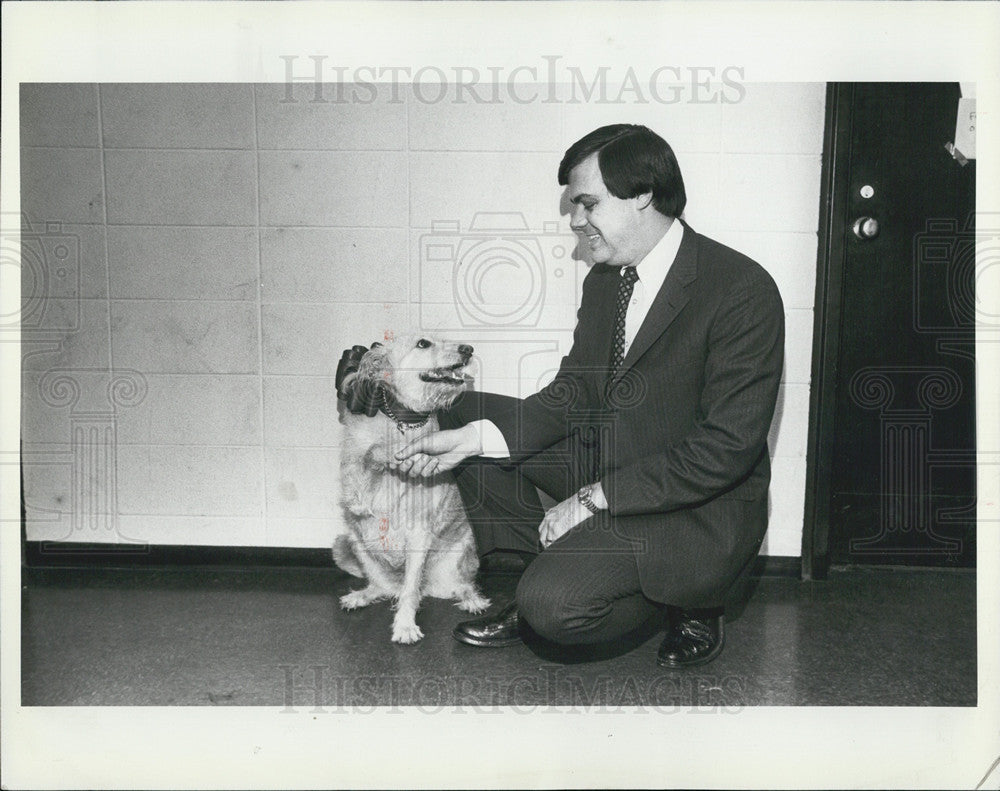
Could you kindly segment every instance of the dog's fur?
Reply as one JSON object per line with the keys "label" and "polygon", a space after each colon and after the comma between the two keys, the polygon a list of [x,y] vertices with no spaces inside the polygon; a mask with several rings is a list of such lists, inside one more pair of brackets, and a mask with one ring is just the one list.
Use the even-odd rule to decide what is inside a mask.
{"label": "dog's fur", "polygon": [[406,444],[438,428],[434,412],[451,405],[467,386],[468,352],[462,353],[457,345],[409,334],[366,352],[357,372],[344,380],[344,388],[382,385],[395,402],[415,412],[432,413],[425,427],[400,432],[394,422],[380,411],[372,417],[345,411],[341,418],[345,428],[341,464],[341,494],[349,532],[338,537],[332,549],[336,565],[353,575],[367,579],[367,586],[341,597],[341,607],[351,610],[391,596],[396,601],[391,640],[411,644],[424,636],[414,619],[422,596],[457,599],[459,608],[472,613],[482,612],[491,604],[476,588],[473,581],[479,565],[470,526],[456,485],[450,474],[439,474],[431,478],[409,478],[387,466],[392,455]]}

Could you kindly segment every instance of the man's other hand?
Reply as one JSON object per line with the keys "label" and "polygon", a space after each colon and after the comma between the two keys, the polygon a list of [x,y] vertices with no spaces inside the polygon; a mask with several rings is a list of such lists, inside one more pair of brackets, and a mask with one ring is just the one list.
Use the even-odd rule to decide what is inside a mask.
{"label": "man's other hand", "polygon": [[[547,511],[539,527],[539,536],[542,547],[546,548],[559,538],[593,515],[580,501],[577,495],[573,495]],[[592,501],[599,510],[605,510],[609,507],[601,483],[597,482],[592,487]]]}
{"label": "man's other hand", "polygon": [[539,527],[539,536],[542,547],[546,548],[563,535],[591,516],[591,512],[573,496],[557,504],[547,511]]}

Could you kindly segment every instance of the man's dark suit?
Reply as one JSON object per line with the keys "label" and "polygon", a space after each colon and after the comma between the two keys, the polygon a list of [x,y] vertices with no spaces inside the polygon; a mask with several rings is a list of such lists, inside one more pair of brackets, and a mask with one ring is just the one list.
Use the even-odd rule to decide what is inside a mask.
{"label": "man's dark suit", "polygon": [[[766,529],[770,469],[767,440],[782,370],[784,322],[781,298],[769,273],[748,258],[685,227],[679,251],[616,377],[608,379],[620,269],[596,264],[585,279],[573,345],[552,384],[523,401],[484,395],[467,403],[465,418],[486,417],[496,424],[507,440],[512,465],[551,471],[568,461],[571,472],[552,495],[562,500],[582,484],[601,481],[610,508],[571,530],[611,530],[634,555],[643,594],[653,601],[688,608],[720,606],[730,585],[757,554]],[[588,458],[584,448],[587,426],[601,426],[600,451]]]}

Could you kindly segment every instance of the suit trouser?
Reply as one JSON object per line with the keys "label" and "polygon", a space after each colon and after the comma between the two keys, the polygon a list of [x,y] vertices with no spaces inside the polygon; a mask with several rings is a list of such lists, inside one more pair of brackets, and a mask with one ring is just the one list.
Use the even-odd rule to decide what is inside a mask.
{"label": "suit trouser", "polygon": [[542,551],[537,530],[545,513],[535,486],[559,502],[570,496],[585,482],[577,472],[581,469],[567,443],[510,469],[482,460],[467,461],[454,472],[470,520],[480,556],[496,551],[513,551],[534,556],[517,585],[516,598],[520,616],[542,637],[561,644],[601,643],[619,639],[663,613],[663,607],[642,595],[634,544],[616,531],[607,511],[585,520]]}

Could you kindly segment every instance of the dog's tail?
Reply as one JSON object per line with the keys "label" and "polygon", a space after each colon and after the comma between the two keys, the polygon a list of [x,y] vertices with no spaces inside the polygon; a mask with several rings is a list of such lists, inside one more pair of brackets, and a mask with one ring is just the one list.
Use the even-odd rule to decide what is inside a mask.
{"label": "dog's tail", "polygon": [[341,534],[336,537],[333,545],[332,552],[334,561],[338,567],[352,575],[364,579],[365,575],[353,549],[350,538],[347,534]]}

